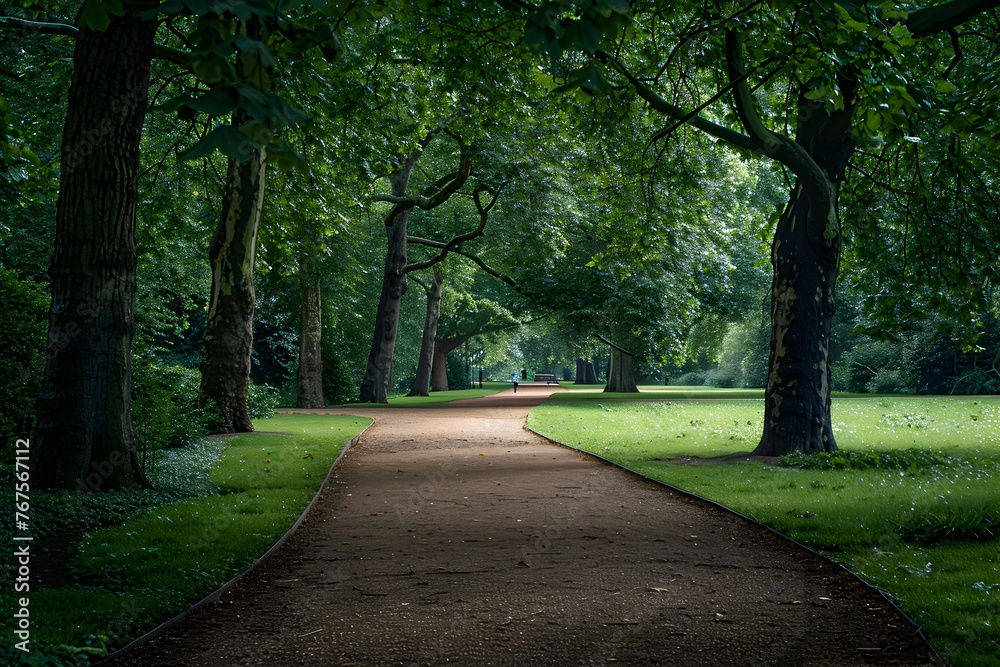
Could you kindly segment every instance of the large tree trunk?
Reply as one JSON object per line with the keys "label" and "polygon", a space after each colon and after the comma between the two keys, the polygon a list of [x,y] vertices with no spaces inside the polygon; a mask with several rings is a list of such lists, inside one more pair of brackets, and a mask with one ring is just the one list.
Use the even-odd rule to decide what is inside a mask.
{"label": "large tree trunk", "polygon": [[473,336],[470,335],[435,340],[432,369],[432,385],[433,391],[449,391],[449,383],[447,375],[447,357],[451,352],[459,347],[467,340]]}
{"label": "large tree trunk", "polygon": [[595,363],[591,360],[587,360],[585,364],[585,384],[598,384],[598,377]]}
{"label": "large tree trunk", "polygon": [[323,391],[322,342],[322,317],[321,282],[319,278],[311,273],[307,260],[303,259],[299,266],[301,331],[297,378],[297,408],[320,408],[325,407]]}
{"label": "large tree trunk", "polygon": [[[391,383],[392,365],[402,299],[407,289],[406,269],[407,263],[407,228],[411,208],[406,208],[386,221],[387,251],[383,274],[383,282],[377,310],[373,338],[365,374],[360,389],[360,402],[365,403],[387,403]],[[403,197],[418,154],[414,154],[389,177],[393,195]]]}
{"label": "large tree trunk", "polygon": [[155,23],[137,17],[157,3],[125,1],[123,17],[112,16],[106,32],[96,32],[83,25],[78,33],[61,152],[60,190],[57,204],[55,246],[49,271],[52,295],[47,359],[42,390],[37,404],[38,424],[33,446],[32,483],[36,487],[78,490],[110,490],[147,484],[137,462],[130,412],[131,346],[134,328],[136,253],[134,238],[140,141],[146,105]]}
{"label": "large tree trunk", "polygon": [[[253,432],[248,406],[248,394],[253,336],[252,330],[255,299],[253,276],[256,244],[265,184],[266,151],[247,144],[246,161],[229,160],[220,221],[209,249],[209,259],[212,275],[208,320],[203,342],[198,406],[209,408],[215,419],[214,428],[221,432]],[[265,93],[270,90],[269,75],[256,51],[245,51],[238,54],[242,79]],[[266,30],[258,17],[240,25],[251,38],[266,42]],[[248,119],[242,111],[234,112],[233,125],[239,126]]]}
{"label": "large tree trunk", "polygon": [[409,396],[428,396],[429,392],[434,354],[435,342],[440,314],[442,295],[443,277],[439,267],[435,266],[433,270],[433,281],[427,293],[427,306],[420,354],[418,360],[416,376]]}
{"label": "large tree trunk", "polygon": [[[801,187],[796,187],[789,205],[779,220],[772,247],[773,276],[771,313],[772,329],[768,378],[766,387],[764,432],[755,454],[772,456],[795,452],[811,453],[836,450],[830,413],[831,400],[829,370],[830,335],[835,307],[834,292],[839,263],[840,235],[835,224],[812,220],[810,198]],[[832,229],[827,235],[811,232],[824,226]]]}
{"label": "large tree trunk", "polygon": [[[772,329],[768,378],[765,394],[765,416],[763,434],[755,454],[773,456],[795,452],[812,453],[833,451],[837,448],[832,428],[829,360],[830,336],[835,308],[835,288],[839,267],[841,237],[838,204],[839,184],[854,148],[850,127],[852,106],[849,102],[846,109],[828,116],[818,112],[801,120],[796,141],[805,148],[822,173],[812,179],[800,177],[778,222],[772,246],[773,275],[771,301]],[[852,100],[853,81],[846,72],[840,81],[847,100]]]}
{"label": "large tree trunk", "polygon": [[576,363],[576,372],[574,384],[585,384],[587,373],[587,361],[581,358],[577,358]]}
{"label": "large tree trunk", "polygon": [[633,362],[633,355],[612,346],[611,351],[611,358],[606,386],[603,392],[639,393],[634,377]]}

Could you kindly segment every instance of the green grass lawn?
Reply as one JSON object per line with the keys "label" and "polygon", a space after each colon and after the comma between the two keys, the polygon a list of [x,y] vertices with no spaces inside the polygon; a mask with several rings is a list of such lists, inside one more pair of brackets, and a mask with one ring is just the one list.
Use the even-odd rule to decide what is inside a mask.
{"label": "green grass lawn", "polygon": [[[428,397],[398,395],[390,396],[388,407],[429,407],[457,400],[465,399],[478,398],[491,395],[513,387],[509,382],[484,382],[482,389],[477,388],[443,391],[432,391]],[[345,407],[364,406],[387,407],[383,404],[350,403],[339,407]]]}
{"label": "green grass lawn", "polygon": [[[170,450],[153,473],[159,490],[132,493],[130,515],[117,525],[83,532],[71,549],[70,582],[30,592],[31,656],[37,660],[48,653],[70,664],[89,656],[100,657],[182,611],[251,565],[291,527],[314,495],[346,443],[368,426],[371,420],[349,416],[279,415],[256,423],[257,433],[210,441],[190,451]],[[76,517],[81,526],[115,523],[115,516],[107,516],[114,494],[83,497],[70,495],[46,499],[38,493],[41,509]],[[14,665],[25,656],[7,644],[0,660]],[[64,529],[75,527],[39,516],[39,522]],[[5,617],[13,602],[5,596]],[[174,497],[170,503],[157,502],[164,497]]]}
{"label": "green grass lawn", "polygon": [[[663,401],[573,400],[562,394],[532,411],[528,426],[551,439],[609,458],[640,473],[713,500],[752,517],[846,565],[864,579],[886,591],[921,626],[939,652],[954,665],[1000,665],[1000,539],[993,537],[1000,528],[1000,399],[993,397],[908,397],[836,398],[833,404],[836,435],[841,451],[824,461],[813,460],[788,466],[746,462],[692,465],[692,460],[753,450],[762,431],[763,405],[762,400]],[[821,462],[824,468],[806,467]]]}

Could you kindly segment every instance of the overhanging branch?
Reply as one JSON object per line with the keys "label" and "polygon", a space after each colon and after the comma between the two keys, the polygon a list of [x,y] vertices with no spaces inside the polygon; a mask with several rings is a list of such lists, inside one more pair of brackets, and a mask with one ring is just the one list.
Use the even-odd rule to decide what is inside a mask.
{"label": "overhanging branch", "polygon": [[634,356],[634,355],[618,345],[608,339],[599,333],[594,333],[595,337],[611,347],[626,355],[630,356]]}
{"label": "overhanging branch", "polygon": [[735,148],[755,153],[761,153],[765,147],[757,141],[743,134],[708,120],[697,114],[689,117],[689,112],[667,101],[652,90],[641,80],[633,75],[617,58],[603,51],[598,51],[595,55],[600,60],[607,63],[620,74],[626,78],[635,89],[638,95],[656,111],[675,120],[686,119],[688,123],[712,136],[728,143]]}
{"label": "overhanging branch", "polygon": [[920,9],[910,13],[905,23],[913,36],[920,37],[951,30],[965,23],[980,14],[1000,6],[1000,0],[953,0],[941,5]]}
{"label": "overhanging branch", "polygon": [[442,245],[439,253],[425,261],[408,264],[403,271],[407,273],[428,268],[444,260],[450,252],[454,251],[463,243],[478,237],[484,234],[489,212],[496,204],[499,194],[503,187],[502,185],[492,196],[488,204],[484,205],[481,199],[481,195],[485,190],[481,187],[476,189],[473,196],[477,210],[481,216],[478,226],[472,231],[456,236]]}

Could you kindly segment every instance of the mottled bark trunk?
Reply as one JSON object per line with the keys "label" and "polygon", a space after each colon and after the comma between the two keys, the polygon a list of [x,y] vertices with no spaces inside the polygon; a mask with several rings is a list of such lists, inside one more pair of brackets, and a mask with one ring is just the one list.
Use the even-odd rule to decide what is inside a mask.
{"label": "mottled bark trunk", "polygon": [[321,408],[325,406],[323,390],[322,341],[322,316],[321,283],[319,277],[313,274],[306,260],[301,260],[299,270],[300,292],[300,345],[297,376],[297,408]]}
{"label": "mottled bark trunk", "polygon": [[155,23],[137,17],[157,3],[125,2],[125,16],[112,16],[106,32],[95,32],[83,25],[77,38],[61,153],[60,191],[57,204],[55,245],[49,271],[52,296],[45,377],[37,405],[38,425],[33,443],[32,482],[34,487],[79,490],[111,490],[147,484],[137,461],[130,414],[131,346],[134,328],[136,253],[134,237],[140,140],[146,106]]}
{"label": "mottled bark trunk", "polygon": [[765,396],[765,419],[763,436],[754,453],[772,456],[797,451],[807,453],[836,450],[836,445],[832,429],[829,365],[830,334],[835,307],[835,286],[838,270],[840,243],[839,227],[836,220],[816,220],[816,208],[829,210],[829,206],[816,207],[802,187],[796,187],[788,206],[778,222],[772,247],[773,278],[771,311],[772,329],[768,380]]}
{"label": "mottled bark trunk", "polygon": [[[387,250],[383,274],[383,282],[377,309],[373,338],[365,374],[360,389],[360,402],[365,403],[387,403],[391,383],[392,365],[402,299],[407,289],[406,269],[407,263],[407,231],[410,208],[401,211],[386,222]],[[415,155],[390,176],[393,195],[404,197],[410,175],[417,159]]]}
{"label": "mottled bark trunk", "polygon": [[607,381],[604,392],[622,392],[627,393],[632,392],[639,393],[634,377],[634,371],[633,356],[625,351],[612,347]]}
{"label": "mottled bark trunk", "polygon": [[[252,331],[255,300],[253,277],[256,244],[265,184],[266,152],[247,143],[245,161],[229,160],[220,221],[209,249],[209,262],[212,274],[208,319],[203,341],[200,388],[197,405],[207,408],[214,417],[213,428],[221,432],[253,432],[248,405],[248,392],[253,338]],[[242,79],[262,91],[270,91],[269,75],[256,51],[245,51],[238,55]],[[249,37],[266,42],[266,31],[259,17],[240,25]],[[234,115],[233,125],[238,126],[249,119],[238,110]]]}
{"label": "mottled bark trunk", "polygon": [[427,304],[421,348],[418,360],[416,375],[410,394],[412,396],[428,396],[429,392],[434,356],[434,351],[441,306],[443,278],[439,267],[435,266],[433,270],[433,281],[427,293]]}

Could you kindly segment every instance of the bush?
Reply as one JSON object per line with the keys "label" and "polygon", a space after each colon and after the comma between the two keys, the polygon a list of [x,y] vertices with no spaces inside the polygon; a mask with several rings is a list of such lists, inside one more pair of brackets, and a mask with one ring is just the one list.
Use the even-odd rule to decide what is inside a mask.
{"label": "bush", "polygon": [[251,381],[249,385],[248,400],[248,408],[249,414],[252,419],[264,419],[272,417],[274,414],[275,408],[279,405],[280,393],[278,389],[265,384],[257,384]]}
{"label": "bush", "polygon": [[699,372],[698,371],[685,373],[676,378],[671,380],[671,385],[686,386],[703,386],[707,384],[707,378],[708,372]]}
{"label": "bush", "polygon": [[137,356],[133,361],[132,403],[131,407],[133,428],[140,451],[149,452],[164,448],[187,446],[197,441],[207,432],[209,421],[204,410],[195,407],[200,383],[200,374],[196,369],[161,364],[153,357]]}
{"label": "bush", "polygon": [[713,374],[706,379],[706,383],[718,387],[733,387],[754,388],[765,387],[769,370],[768,365],[770,349],[770,327],[761,323],[758,315],[751,315],[743,320],[730,324],[721,344],[718,367]]}
{"label": "bush", "polygon": [[835,389],[859,393],[871,392],[882,393],[898,393],[912,388],[908,380],[909,374],[905,368],[903,348],[901,344],[890,341],[882,341],[866,340],[844,353],[839,361],[832,366],[833,385]]}
{"label": "bush", "polygon": [[976,541],[990,540],[1000,534],[996,518],[983,508],[960,508],[946,507],[943,511],[921,514],[899,526],[900,536],[906,541],[924,545],[947,540]]}
{"label": "bush", "polygon": [[0,319],[0,406],[0,449],[10,448],[17,439],[31,437],[35,422],[35,404],[43,379],[47,330],[47,313],[49,297],[44,287],[38,283],[20,280],[16,272],[0,268],[0,305],[3,315]]}

